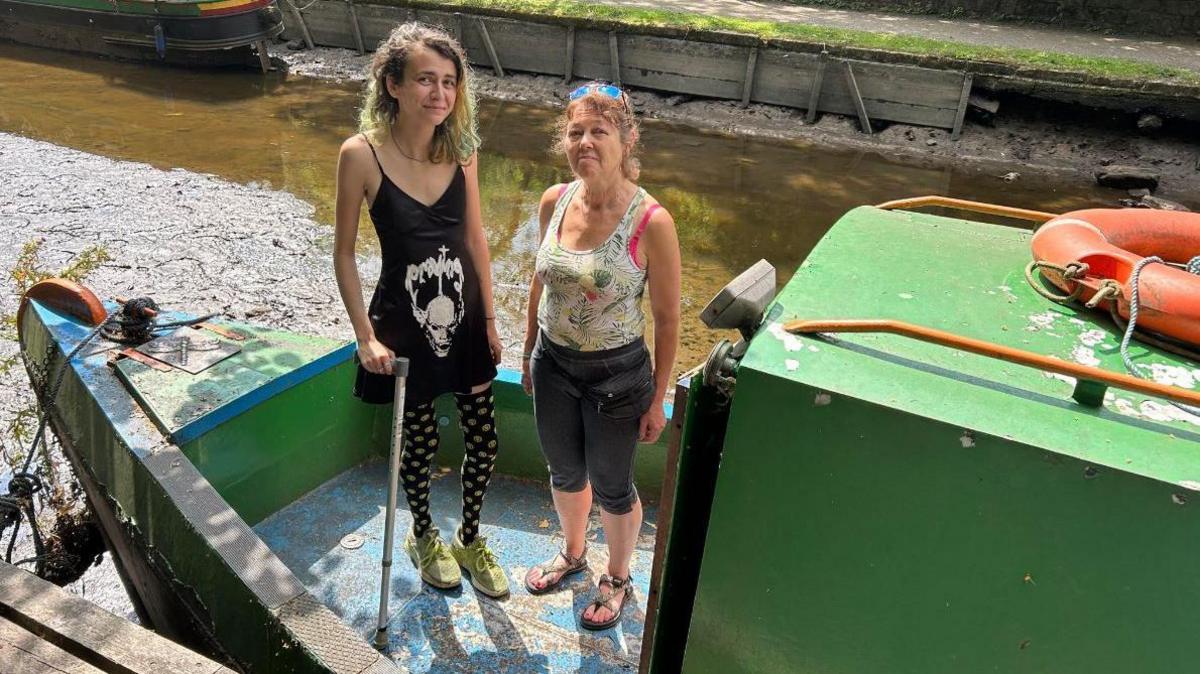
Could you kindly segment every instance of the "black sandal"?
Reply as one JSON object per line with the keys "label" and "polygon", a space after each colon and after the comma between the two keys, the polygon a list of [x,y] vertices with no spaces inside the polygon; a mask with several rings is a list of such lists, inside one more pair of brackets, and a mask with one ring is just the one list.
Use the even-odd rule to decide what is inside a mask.
{"label": "black sandal", "polygon": [[[604,606],[614,611],[614,615],[608,620],[600,622],[590,620],[580,615],[582,627],[589,630],[604,630],[614,626],[620,621],[626,603],[633,591],[631,580],[632,575],[620,580],[605,574],[600,577],[598,585],[608,583],[612,589],[608,592],[600,591],[600,596],[589,604],[594,610]],[[621,595],[620,604],[615,610],[607,604],[619,594]]]}
{"label": "black sandal", "polygon": [[[524,583],[527,591],[532,595],[541,595],[557,589],[568,576],[584,571],[587,567],[586,555],[587,551],[586,545],[583,551],[578,557],[572,557],[568,555],[565,548],[561,549],[558,554],[552,560],[537,565],[530,570],[539,569],[542,578],[551,573],[559,573],[558,578],[552,583],[547,584],[539,589],[530,583],[529,573],[527,572]],[[564,568],[555,568],[555,564],[560,557],[569,565]]]}

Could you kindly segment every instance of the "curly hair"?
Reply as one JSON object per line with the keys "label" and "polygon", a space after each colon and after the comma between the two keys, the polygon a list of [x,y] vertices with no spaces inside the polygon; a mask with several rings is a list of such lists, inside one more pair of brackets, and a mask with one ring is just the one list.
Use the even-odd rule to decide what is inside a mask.
{"label": "curly hair", "polygon": [[634,114],[632,104],[627,94],[623,91],[618,99],[602,93],[599,89],[608,85],[598,81],[588,83],[582,86],[592,89],[578,99],[569,102],[556,124],[556,138],[551,151],[565,155],[567,129],[577,114],[590,114],[600,116],[617,128],[622,145],[629,145],[629,149],[622,160],[621,167],[622,173],[629,181],[636,181],[640,173],[640,161],[636,155],[639,148],[638,141],[640,135],[638,122]]}
{"label": "curly hair", "polygon": [[399,113],[399,103],[387,90],[387,77],[391,76],[394,82],[402,82],[408,60],[416,47],[423,46],[454,63],[457,81],[455,103],[449,115],[435,130],[430,160],[438,163],[453,161],[461,165],[467,163],[480,146],[475,98],[471,84],[471,71],[462,47],[447,33],[437,28],[417,22],[408,22],[397,27],[378,45],[368,71],[367,85],[359,118],[359,130],[376,143],[382,142],[381,134],[394,123]]}

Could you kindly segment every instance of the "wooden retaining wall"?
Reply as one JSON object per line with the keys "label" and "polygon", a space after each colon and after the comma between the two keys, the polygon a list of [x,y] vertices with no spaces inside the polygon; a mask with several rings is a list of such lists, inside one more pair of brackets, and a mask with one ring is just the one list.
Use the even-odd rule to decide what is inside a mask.
{"label": "wooden retaining wall", "polygon": [[19,568],[0,562],[0,674],[46,674],[58,672],[76,674],[235,674],[232,670],[112,614],[86,600],[71,594]]}
{"label": "wooden retaining wall", "polygon": [[492,68],[497,75],[515,71],[572,78],[597,79],[660,92],[777,105],[806,110],[810,123],[819,111],[856,116],[863,131],[871,133],[871,119],[950,129],[954,138],[959,136],[973,77],[962,72],[841,58],[784,49],[744,35],[706,33],[703,40],[610,29],[559,17],[545,23],[515,18],[454,13],[400,4],[371,4],[350,0],[316,0],[301,7],[281,0],[288,38],[303,39],[310,47],[316,45],[371,50],[399,23],[415,20],[443,27],[460,39],[473,66]]}

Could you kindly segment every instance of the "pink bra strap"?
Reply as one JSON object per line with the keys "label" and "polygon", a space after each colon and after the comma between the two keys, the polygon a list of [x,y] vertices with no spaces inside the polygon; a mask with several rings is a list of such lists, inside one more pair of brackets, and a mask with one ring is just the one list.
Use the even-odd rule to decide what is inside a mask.
{"label": "pink bra strap", "polygon": [[630,259],[636,267],[641,267],[637,258],[637,250],[640,239],[655,210],[661,207],[657,204],[651,204],[646,210],[630,239],[629,246]]}

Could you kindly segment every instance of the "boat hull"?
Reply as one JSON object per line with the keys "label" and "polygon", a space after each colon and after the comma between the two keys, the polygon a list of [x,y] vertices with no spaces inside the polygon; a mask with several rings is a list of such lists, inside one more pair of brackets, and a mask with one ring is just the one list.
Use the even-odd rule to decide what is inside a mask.
{"label": "boat hull", "polygon": [[[141,612],[155,628],[248,671],[331,672],[395,671],[390,659],[378,653],[303,580],[306,567],[291,568],[276,554],[287,547],[278,540],[266,543],[254,527],[348,471],[381,463],[389,446],[391,407],[365,405],[349,395],[355,372],[352,344],[238,324],[225,324],[244,338],[241,352],[194,376],[177,369],[157,370],[130,358],[110,364],[103,344],[87,348],[67,366],[61,390],[47,409],[52,429],[62,441]],[[516,373],[503,370],[493,389],[502,449],[496,471],[520,478],[545,480],[546,472],[533,425],[531,401],[521,389]],[[88,333],[87,325],[30,300],[18,326],[23,355],[35,390],[44,390],[47,373]],[[635,472],[644,497],[652,502],[661,489],[667,438],[641,447]],[[437,424],[446,428],[438,457],[447,472],[462,459],[461,435],[453,431],[454,401],[448,396],[439,401]],[[513,523],[548,538],[551,510],[535,518],[518,516]],[[317,534],[296,526],[281,534],[310,542]],[[543,542],[529,548],[531,556],[543,555],[553,544]],[[309,519],[305,525],[328,533]],[[580,656],[562,650],[567,661]]]}
{"label": "boat hull", "polygon": [[[1121,372],[1120,334],[1103,314],[1047,301],[1022,279],[1031,244],[1028,231],[930,215],[859,208],[835,223],[781,293],[737,371],[682,666],[685,672],[980,672],[984,671],[1173,672],[1193,649],[1192,614],[1200,589],[1193,561],[1200,552],[1200,523],[1193,502],[1200,486],[1199,421],[1158,399],[1113,387],[1091,405],[1075,401],[1074,379],[892,334],[792,335],[783,327],[793,320],[885,318],[933,327],[982,341]],[[1195,363],[1135,344],[1131,355],[1148,376],[1196,389]]]}
{"label": "boat hull", "polygon": [[211,8],[215,4],[226,5],[230,3],[200,3],[173,5],[170,13],[147,12],[142,6],[150,3],[119,3],[123,11],[113,10],[114,4],[89,5],[82,2],[70,5],[14,0],[0,0],[0,39],[36,46],[136,60],[156,61],[176,65],[211,66],[249,65],[258,62],[250,47],[257,42],[278,36],[284,30],[280,12],[272,0],[249,0],[224,8]]}

